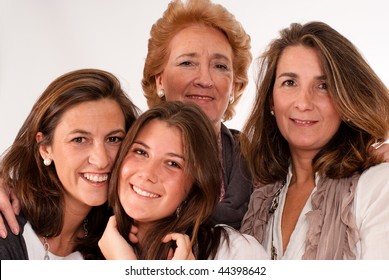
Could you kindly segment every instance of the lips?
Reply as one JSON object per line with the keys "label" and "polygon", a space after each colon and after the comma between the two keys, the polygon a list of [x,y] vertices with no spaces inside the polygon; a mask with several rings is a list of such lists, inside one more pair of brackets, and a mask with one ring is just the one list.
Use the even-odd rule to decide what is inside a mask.
{"label": "lips", "polygon": [[317,123],[317,121],[307,120],[291,119],[293,122],[299,125],[307,126]]}
{"label": "lips", "polygon": [[134,185],[133,184],[133,188],[134,192],[143,197],[153,198],[157,198],[161,196],[160,195],[153,193],[149,192]]}

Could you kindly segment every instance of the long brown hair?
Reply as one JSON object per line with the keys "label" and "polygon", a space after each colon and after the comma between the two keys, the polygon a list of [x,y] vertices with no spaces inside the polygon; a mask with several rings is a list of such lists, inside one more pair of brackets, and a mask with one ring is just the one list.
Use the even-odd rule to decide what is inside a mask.
{"label": "long brown hair", "polygon": [[235,102],[229,105],[223,117],[224,121],[232,118],[234,114],[234,109],[248,83],[248,69],[252,61],[250,37],[245,31],[242,26],[230,12],[226,8],[219,4],[215,4],[208,0],[189,0],[184,3],[179,0],[172,0],[168,6],[162,17],[152,26],[148,43],[148,52],[145,63],[143,73],[142,85],[145,97],[150,108],[164,101],[164,99],[157,97],[156,76],[162,73],[169,56],[170,50],[170,43],[173,37],[180,31],[188,26],[197,25],[204,25],[209,26],[221,31],[226,36],[233,51],[233,67],[235,91],[234,94]]}
{"label": "long brown hair", "polygon": [[181,208],[179,217],[173,215],[155,222],[152,228],[145,237],[146,242],[141,247],[135,243],[131,245],[137,249],[139,259],[166,259],[169,245],[161,243],[162,237],[171,232],[187,233],[191,238],[192,246],[197,258],[205,259],[216,254],[220,239],[220,229],[213,231],[211,226],[207,225],[207,219],[214,210],[219,200],[221,179],[220,174],[220,162],[218,158],[218,152],[217,139],[212,125],[206,116],[196,104],[177,101],[175,102],[165,102],[156,106],[142,114],[134,123],[122,144],[117,160],[113,169],[110,185],[109,202],[112,207],[117,220],[118,228],[123,237],[129,242],[128,237],[133,220],[125,212],[118,197],[119,179],[123,161],[140,130],[152,120],[157,119],[165,122],[170,126],[178,128],[181,132],[184,145],[185,172],[189,172],[194,179],[194,183]]}
{"label": "long brown hair", "polygon": [[[122,89],[119,81],[113,74],[97,69],[83,69],[70,72],[57,78],[49,85],[36,102],[9,149],[4,153],[0,168],[0,175],[6,185],[12,187],[20,201],[23,214],[31,224],[36,234],[50,237],[59,235],[62,229],[64,220],[64,189],[58,177],[56,170],[53,164],[49,167],[44,166],[39,151],[39,146],[43,144],[50,145],[53,140],[54,132],[63,114],[72,107],[83,102],[105,99],[115,100],[121,108],[125,119],[126,131],[129,128],[139,114],[139,110],[131,101]],[[97,242],[105,227],[108,214],[108,208],[106,204],[97,207],[93,207],[88,216],[88,239],[82,241],[80,245],[85,257],[88,251],[92,251],[98,249]],[[36,136],[38,132],[42,132],[45,136],[43,142],[37,143]]]}
{"label": "long brown hair", "polygon": [[252,111],[243,129],[242,144],[242,151],[248,160],[250,169],[255,179],[265,184],[283,180],[286,176],[290,162],[290,153],[287,141],[283,137],[277,127],[275,119],[270,112],[270,107],[278,60],[285,49],[291,46],[301,45],[316,49],[318,51],[331,97],[343,120],[337,132],[328,144],[322,148],[313,160],[313,171],[332,178],[350,177],[354,172],[360,172],[383,160],[369,152],[369,148],[372,143],[386,139],[389,129],[389,96],[388,89],[371,68],[353,44],[338,32],[323,22],[310,22],[303,25],[295,23],[280,31],[280,37],[272,42],[264,53],[259,59],[259,71],[256,96]]}

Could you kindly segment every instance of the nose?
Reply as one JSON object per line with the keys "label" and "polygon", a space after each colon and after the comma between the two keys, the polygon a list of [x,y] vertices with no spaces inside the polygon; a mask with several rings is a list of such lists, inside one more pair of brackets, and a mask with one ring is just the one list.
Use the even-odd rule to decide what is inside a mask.
{"label": "nose", "polygon": [[313,109],[313,92],[309,89],[305,88],[301,88],[296,96],[294,104],[295,104],[295,108],[296,108],[301,111],[304,111]]}
{"label": "nose", "polygon": [[153,183],[156,183],[158,180],[158,164],[152,160],[150,159],[142,163],[139,170],[140,170],[139,176],[143,178],[144,180],[149,181]]}
{"label": "nose", "polygon": [[211,73],[209,67],[205,66],[200,66],[198,72],[198,76],[195,80],[195,84],[198,86],[205,88],[211,88],[214,84]]}
{"label": "nose", "polygon": [[92,149],[89,156],[89,163],[95,166],[100,169],[104,169],[108,167],[109,166],[111,162],[111,158],[106,146],[102,143],[95,143],[95,144]]}

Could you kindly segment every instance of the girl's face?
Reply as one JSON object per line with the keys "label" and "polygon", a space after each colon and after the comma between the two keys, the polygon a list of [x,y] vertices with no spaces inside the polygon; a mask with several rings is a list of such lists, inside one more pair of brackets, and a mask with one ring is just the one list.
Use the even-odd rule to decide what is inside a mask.
{"label": "girl's face", "polygon": [[[57,126],[54,131],[53,141],[51,145],[40,145],[40,152],[43,159],[50,158],[55,166],[57,174],[65,190],[65,201],[68,207],[74,206],[75,210],[81,207],[88,209],[93,206],[97,206],[105,203],[107,199],[108,185],[110,175],[116,156],[125,134],[125,119],[121,109],[117,102],[109,99],[102,100],[83,102],[68,109],[62,116]],[[37,135],[37,141],[42,140],[44,136],[40,131]]]}
{"label": "girl's face", "polygon": [[317,50],[303,46],[292,46],[285,49],[282,54],[277,65],[276,78],[273,90],[273,102],[275,116],[278,127],[284,138],[288,141],[292,154],[303,152],[308,152],[314,155],[325,145],[327,144],[337,131],[341,122],[341,118],[335,107],[327,87],[326,79]]}
{"label": "girl's face", "polygon": [[191,175],[185,172],[186,166],[186,160],[184,156],[184,146],[181,132],[177,127],[169,126],[166,122],[155,119],[146,124],[138,133],[125,158],[122,164],[119,179],[119,187],[118,189],[120,202],[128,216],[132,217],[138,224],[143,223],[150,223],[174,214],[176,210],[185,199],[194,181]]}
{"label": "girl's face", "polygon": [[170,42],[170,54],[163,71],[157,78],[157,89],[164,89],[165,95],[167,101],[188,101],[193,102],[200,106],[216,128],[220,128],[220,123],[229,103],[230,96],[234,94],[233,51],[227,39],[223,33],[214,28],[201,25],[194,25],[186,28],[177,33]]}

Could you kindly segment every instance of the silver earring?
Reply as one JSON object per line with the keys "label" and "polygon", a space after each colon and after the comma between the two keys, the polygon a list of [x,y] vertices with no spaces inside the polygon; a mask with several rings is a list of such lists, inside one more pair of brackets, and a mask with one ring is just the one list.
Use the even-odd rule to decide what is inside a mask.
{"label": "silver earring", "polygon": [[181,204],[178,208],[177,206],[176,213],[177,218],[181,217],[180,216],[181,208]]}
{"label": "silver earring", "polygon": [[161,98],[165,96],[165,92],[164,89],[159,89],[161,90],[158,90],[157,94],[159,98]]}
{"label": "silver earring", "polygon": [[48,158],[46,158],[45,160],[44,158],[43,164],[46,166],[50,166],[52,162],[52,160]]}
{"label": "silver earring", "polygon": [[270,113],[273,117],[275,114],[273,110],[271,110]]}
{"label": "silver earring", "polygon": [[229,104],[231,105],[234,101],[234,95],[230,95],[229,100]]}

